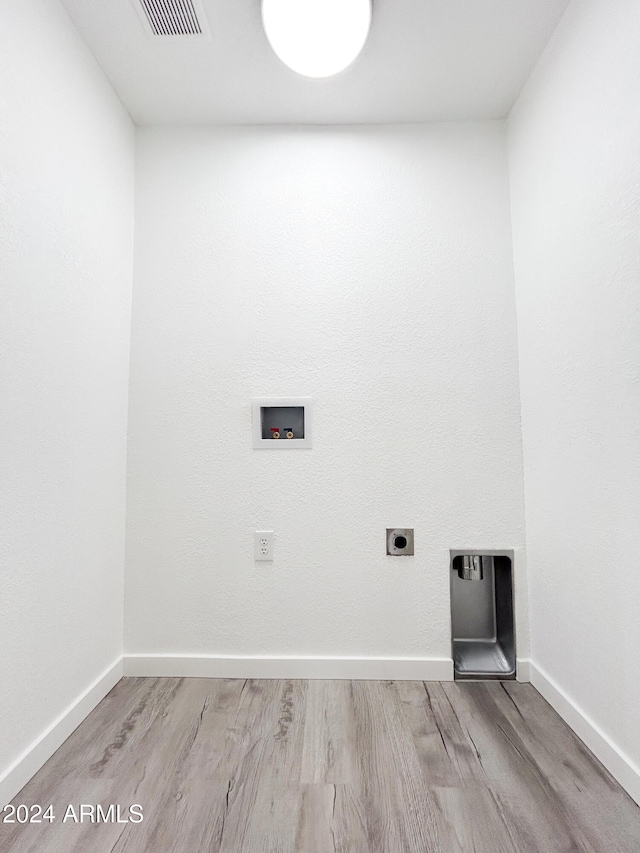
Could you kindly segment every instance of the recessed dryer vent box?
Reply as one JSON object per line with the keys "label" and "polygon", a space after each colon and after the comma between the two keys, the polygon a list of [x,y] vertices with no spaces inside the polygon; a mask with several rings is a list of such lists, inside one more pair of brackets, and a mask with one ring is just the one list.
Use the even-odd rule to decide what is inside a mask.
{"label": "recessed dryer vent box", "polygon": [[452,642],[455,680],[481,680],[488,679],[507,680],[516,678],[516,654],[514,620],[513,577],[513,551],[450,550],[450,572]]}
{"label": "recessed dryer vent box", "polygon": [[253,400],[253,449],[285,450],[311,448],[311,421],[312,401],[308,396],[299,398],[258,398]]}

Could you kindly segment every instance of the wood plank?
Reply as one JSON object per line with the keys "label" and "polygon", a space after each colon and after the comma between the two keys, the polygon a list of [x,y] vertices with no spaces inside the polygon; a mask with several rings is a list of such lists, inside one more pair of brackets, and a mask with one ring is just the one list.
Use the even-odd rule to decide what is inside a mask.
{"label": "wood plank", "polygon": [[254,721],[252,736],[255,744],[247,750],[237,769],[220,849],[224,853],[232,851],[293,850],[296,833],[296,823],[301,807],[300,784],[304,715],[304,700],[307,682],[287,680],[258,683],[268,686],[272,697],[270,702],[263,702]]}
{"label": "wood plank", "polygon": [[333,785],[351,783],[354,778],[354,766],[355,758],[349,737],[347,724],[350,712],[350,682],[320,680],[308,682],[301,773],[301,782],[306,783],[329,783]]}
{"label": "wood plank", "polygon": [[354,786],[356,795],[360,798],[366,823],[369,848],[391,851],[420,850],[425,852],[441,850],[442,828],[435,799],[424,783],[421,767],[411,735],[400,713],[401,703],[394,682],[351,682],[352,710],[350,733],[357,757],[359,776]]}

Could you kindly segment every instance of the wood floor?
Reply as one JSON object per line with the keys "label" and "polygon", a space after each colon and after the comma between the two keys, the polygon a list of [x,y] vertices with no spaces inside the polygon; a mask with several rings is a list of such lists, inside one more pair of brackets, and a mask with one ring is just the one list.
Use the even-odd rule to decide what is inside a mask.
{"label": "wood floor", "polygon": [[[281,853],[459,853],[638,853],[640,849],[640,810],[530,685],[515,683],[451,683],[336,681],[240,681],[234,680],[130,678],[121,681],[14,800],[14,804],[53,804],[54,823],[0,826],[0,849],[5,853]],[[120,805],[122,821],[133,803],[143,806],[142,823],[78,823],[61,821],[70,803],[78,816],[79,805]]]}

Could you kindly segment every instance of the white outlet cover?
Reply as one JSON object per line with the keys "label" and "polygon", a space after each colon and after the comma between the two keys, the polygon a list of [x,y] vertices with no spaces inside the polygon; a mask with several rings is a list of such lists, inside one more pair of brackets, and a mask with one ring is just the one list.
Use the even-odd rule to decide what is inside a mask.
{"label": "white outlet cover", "polygon": [[274,557],[274,531],[254,531],[254,559],[257,561],[273,561]]}

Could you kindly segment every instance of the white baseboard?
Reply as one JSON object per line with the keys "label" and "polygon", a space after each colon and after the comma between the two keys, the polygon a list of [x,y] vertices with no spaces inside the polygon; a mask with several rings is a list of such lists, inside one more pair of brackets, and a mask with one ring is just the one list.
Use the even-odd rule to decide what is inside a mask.
{"label": "white baseboard", "polygon": [[633,799],[640,805],[640,770],[617,746],[610,738],[564,691],[557,683],[532,661],[531,664],[531,683],[564,720]]}
{"label": "white baseboard", "polygon": [[518,682],[527,683],[531,681],[531,661],[528,659],[517,659],[516,666],[516,676]]}
{"label": "white baseboard", "polygon": [[0,776],[0,808],[11,801],[15,796],[62,744],[123,676],[123,660],[120,658],[109,667],[56,719],[27,748]]}
{"label": "white baseboard", "polygon": [[124,676],[188,677],[274,679],[340,679],[449,681],[453,679],[453,661],[446,658],[386,658],[258,657],[193,655],[124,655]]}

